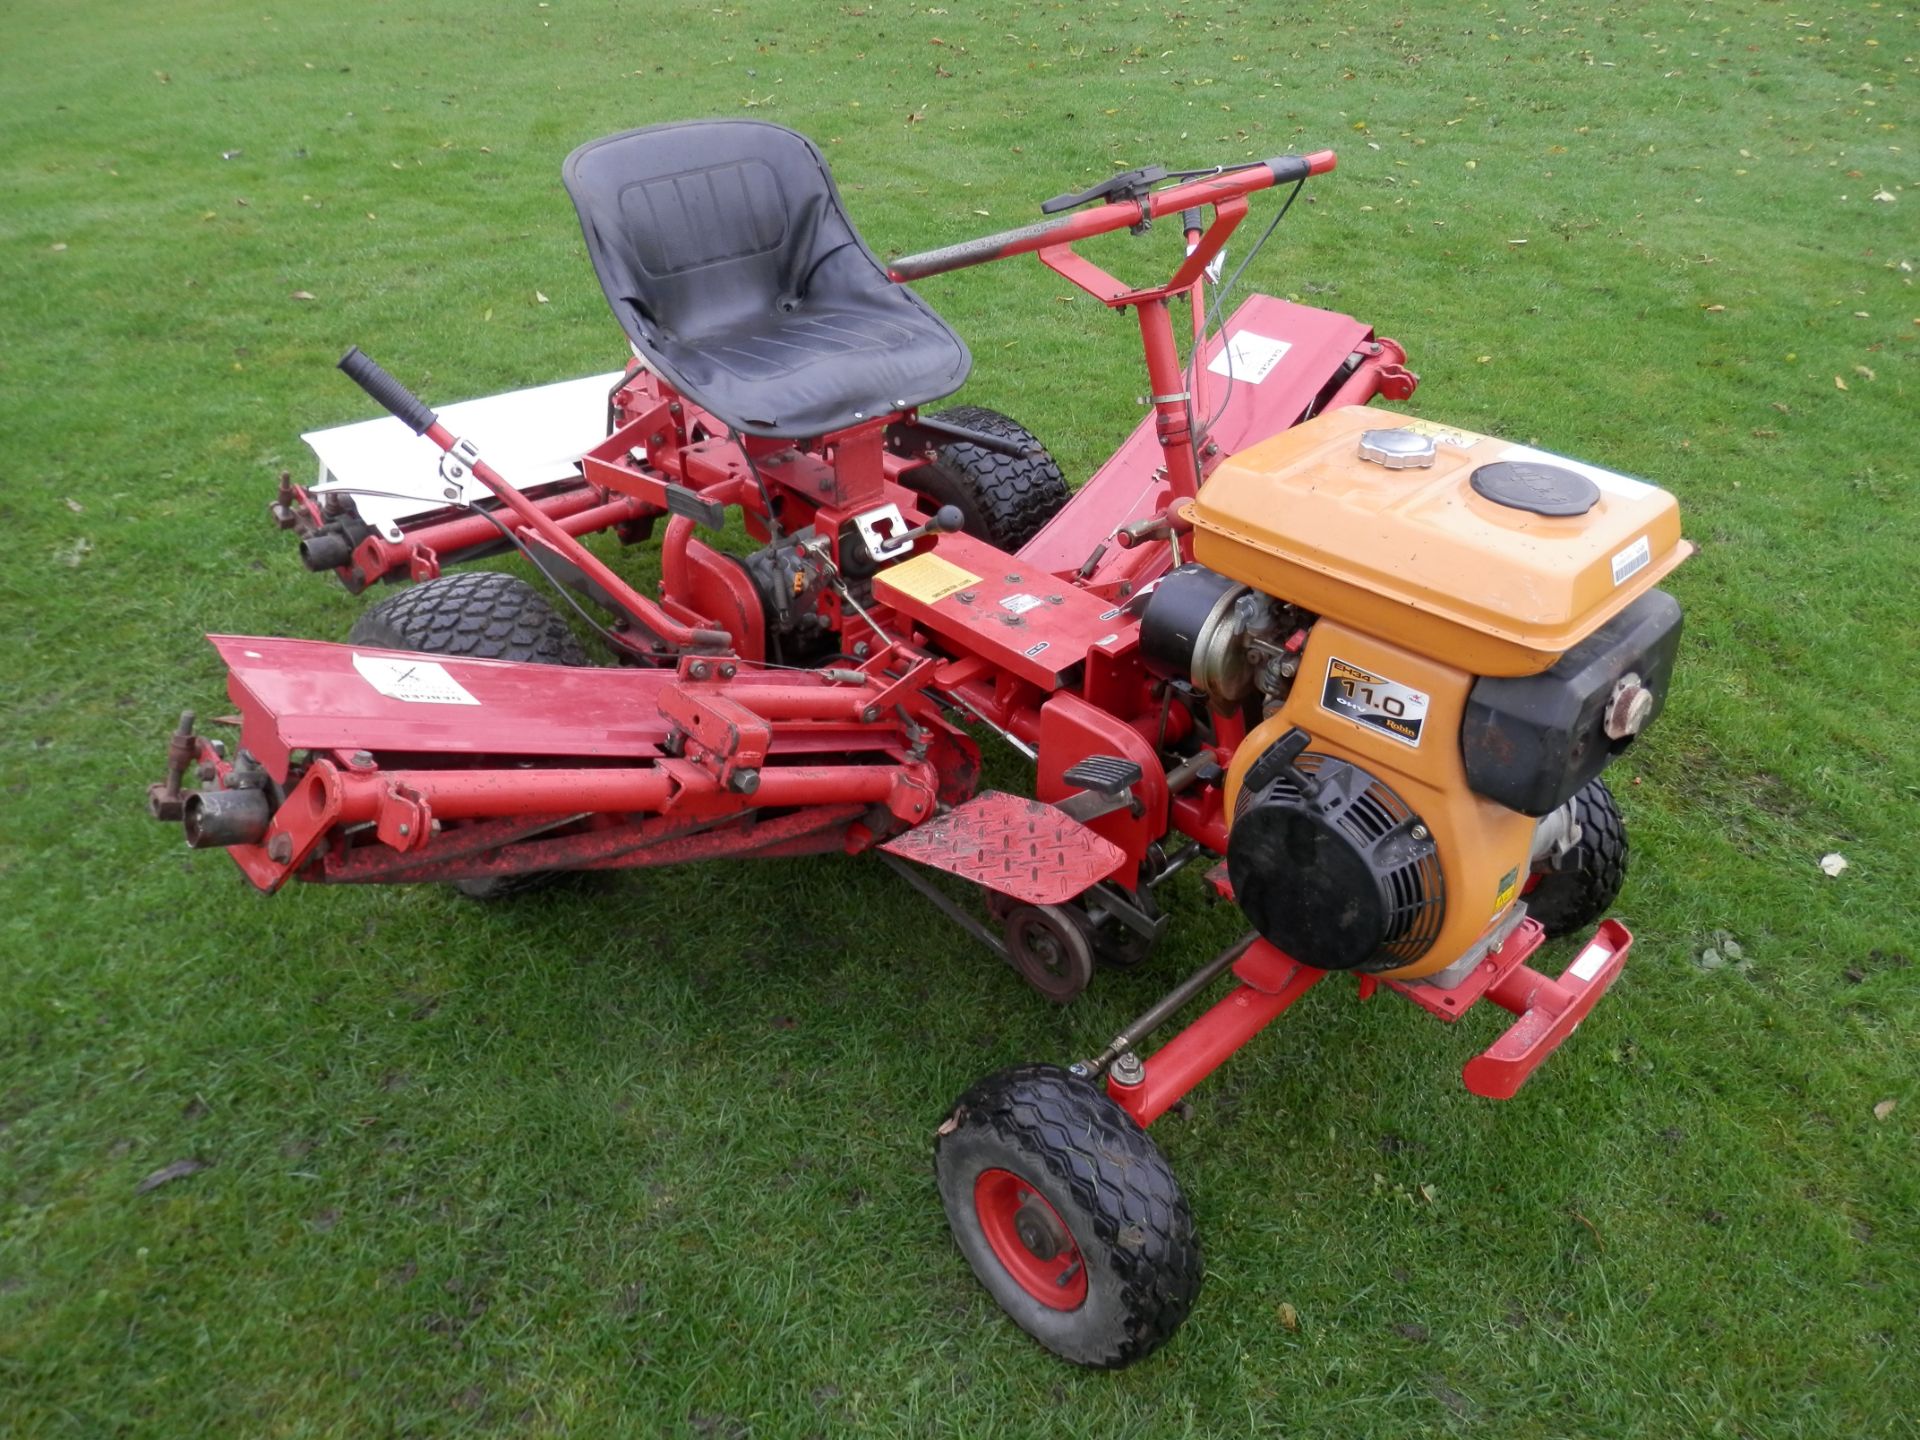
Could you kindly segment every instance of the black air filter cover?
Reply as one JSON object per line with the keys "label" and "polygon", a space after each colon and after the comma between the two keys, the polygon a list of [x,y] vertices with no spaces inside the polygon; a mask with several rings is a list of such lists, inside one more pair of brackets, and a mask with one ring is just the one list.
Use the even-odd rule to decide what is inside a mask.
{"label": "black air filter cover", "polygon": [[1323,970],[1394,970],[1420,959],[1436,940],[1445,914],[1444,884],[1435,846],[1419,817],[1392,790],[1363,769],[1344,760],[1309,752],[1288,757],[1283,739],[1247,773],[1230,833],[1227,860],[1235,897],[1262,937],[1296,959]]}

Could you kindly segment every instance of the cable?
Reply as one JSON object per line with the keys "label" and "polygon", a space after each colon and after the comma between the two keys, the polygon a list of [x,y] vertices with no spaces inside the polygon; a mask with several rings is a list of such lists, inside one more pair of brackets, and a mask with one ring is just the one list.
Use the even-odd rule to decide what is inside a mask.
{"label": "cable", "polygon": [[[1269,240],[1303,188],[1305,177],[1297,181],[1265,231],[1224,284],[1217,287],[1203,335],[1220,327],[1222,307],[1243,274]],[[1203,443],[1229,404],[1235,383],[1232,348],[1229,340],[1221,350],[1226,359],[1227,385],[1220,402],[1203,427],[1194,433],[1195,463],[1198,470]],[[1192,390],[1201,351],[1197,349],[1190,358],[1188,390]]]}

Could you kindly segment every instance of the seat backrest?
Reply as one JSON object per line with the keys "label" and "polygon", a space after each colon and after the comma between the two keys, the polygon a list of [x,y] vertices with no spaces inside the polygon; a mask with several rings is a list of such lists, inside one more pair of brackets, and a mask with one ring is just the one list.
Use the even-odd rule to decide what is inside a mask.
{"label": "seat backrest", "polygon": [[874,288],[890,283],[845,216],[825,159],[809,138],[769,122],[729,119],[665,124],[618,134],[581,146],[564,163],[564,181],[580,215],[589,254],[617,319],[644,353],[658,340],[689,341],[798,308],[811,275],[828,256],[852,246],[865,260]]}

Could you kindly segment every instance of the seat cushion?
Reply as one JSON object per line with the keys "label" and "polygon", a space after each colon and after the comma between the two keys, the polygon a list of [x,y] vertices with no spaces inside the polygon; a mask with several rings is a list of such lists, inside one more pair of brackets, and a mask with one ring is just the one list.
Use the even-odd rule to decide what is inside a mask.
{"label": "seat cushion", "polygon": [[849,222],[822,155],[804,135],[763,121],[717,120],[647,127],[589,143],[568,157],[563,177],[579,212],[587,246],[610,305],[636,349],[670,383],[729,425],[752,435],[811,438],[951,394],[971,368],[966,346],[917,295],[893,283]]}

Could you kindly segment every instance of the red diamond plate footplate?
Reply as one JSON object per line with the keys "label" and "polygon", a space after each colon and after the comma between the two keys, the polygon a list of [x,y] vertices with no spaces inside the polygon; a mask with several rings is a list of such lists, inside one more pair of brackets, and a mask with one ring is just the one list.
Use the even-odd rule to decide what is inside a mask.
{"label": "red diamond plate footplate", "polygon": [[1125,861],[1123,850],[1052,806],[1009,793],[988,791],[884,844],[882,848],[903,858],[926,864],[1030,904],[1060,904],[1109,876]]}

